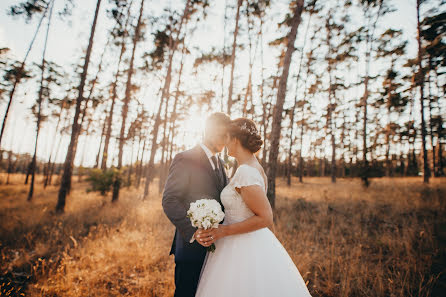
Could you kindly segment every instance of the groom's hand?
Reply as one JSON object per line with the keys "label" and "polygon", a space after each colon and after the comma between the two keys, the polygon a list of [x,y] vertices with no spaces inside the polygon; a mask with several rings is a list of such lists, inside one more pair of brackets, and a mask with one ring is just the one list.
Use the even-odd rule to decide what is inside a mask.
{"label": "groom's hand", "polygon": [[212,236],[211,231],[212,233],[212,229],[205,230],[205,229],[200,228],[195,232],[194,236],[198,243],[205,247],[209,247],[211,245],[213,241],[211,237]]}

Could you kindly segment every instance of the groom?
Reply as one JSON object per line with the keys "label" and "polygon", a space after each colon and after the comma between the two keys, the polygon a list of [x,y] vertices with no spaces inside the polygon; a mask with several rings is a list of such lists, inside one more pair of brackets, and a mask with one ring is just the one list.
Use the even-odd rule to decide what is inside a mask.
{"label": "groom", "polygon": [[171,222],[175,225],[176,229],[170,253],[175,255],[175,284],[176,288],[174,297],[194,297],[197,287],[201,270],[206,254],[206,249],[202,242],[196,240],[191,243],[197,229],[191,225],[190,219],[185,216],[190,203],[203,198],[217,200],[221,205],[220,196],[221,192],[228,182],[222,161],[216,154],[224,149],[227,132],[227,127],[231,120],[225,113],[213,113],[206,119],[204,138],[203,142],[191,149],[177,154],[170,165],[169,174],[164,189],[162,203],[164,211]]}

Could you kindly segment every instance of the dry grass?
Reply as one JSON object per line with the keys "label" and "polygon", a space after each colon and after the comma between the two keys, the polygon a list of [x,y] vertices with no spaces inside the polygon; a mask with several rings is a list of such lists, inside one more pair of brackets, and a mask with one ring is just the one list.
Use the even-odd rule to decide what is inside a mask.
{"label": "dry grass", "polygon": [[364,190],[358,180],[341,180],[333,186],[327,179],[307,179],[305,184],[289,188],[280,185],[278,192],[281,199],[276,216],[276,233],[295,261],[302,274],[310,281],[309,285],[315,296],[444,296],[444,285],[436,281],[445,271],[445,233],[446,221],[444,217],[446,202],[446,189],[445,180],[433,180],[430,186],[426,187],[416,178],[374,180],[369,189]]}
{"label": "dry grass", "polygon": [[[334,186],[326,178],[311,178],[300,184],[293,180],[293,187],[287,187],[282,180],[278,180],[275,220],[275,233],[286,248],[306,281],[313,296],[445,296],[445,289],[446,197],[446,179],[433,179],[429,186],[424,186],[419,178],[374,179],[369,189],[364,190],[358,180],[340,179]],[[173,257],[168,256],[174,229],[162,212],[160,195],[156,192],[145,201],[141,200],[141,192],[134,189],[124,190],[118,203],[112,205],[109,200],[94,193],[85,193],[86,184],[75,182],[64,215],[53,214],[58,188],[52,186],[44,190],[39,182],[34,200],[30,203],[26,202],[27,187],[23,185],[23,176],[12,176],[13,185],[0,185],[0,295],[63,296],[172,296],[174,288],[173,279]]]}

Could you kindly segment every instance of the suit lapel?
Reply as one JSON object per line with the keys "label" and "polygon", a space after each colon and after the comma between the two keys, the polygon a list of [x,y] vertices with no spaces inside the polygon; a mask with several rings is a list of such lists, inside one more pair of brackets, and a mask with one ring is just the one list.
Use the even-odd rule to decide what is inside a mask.
{"label": "suit lapel", "polygon": [[195,148],[197,150],[198,156],[201,166],[205,168],[209,173],[211,175],[214,182],[217,188],[220,190],[220,184],[218,180],[218,178],[214,171],[206,154],[203,150],[198,144]]}

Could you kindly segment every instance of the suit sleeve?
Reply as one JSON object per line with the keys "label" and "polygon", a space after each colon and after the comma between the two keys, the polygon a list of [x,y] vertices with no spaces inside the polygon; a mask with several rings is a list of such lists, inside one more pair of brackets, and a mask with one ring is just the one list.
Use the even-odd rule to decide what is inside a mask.
{"label": "suit sleeve", "polygon": [[184,241],[190,242],[190,241],[196,230],[196,228],[191,225],[190,219],[186,217],[187,211],[182,200],[187,195],[189,184],[189,174],[187,166],[188,160],[184,158],[181,154],[177,154],[173,160],[170,166],[168,175],[163,194],[162,202],[163,210],[169,219],[176,227]]}

